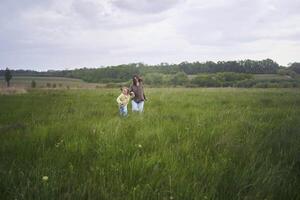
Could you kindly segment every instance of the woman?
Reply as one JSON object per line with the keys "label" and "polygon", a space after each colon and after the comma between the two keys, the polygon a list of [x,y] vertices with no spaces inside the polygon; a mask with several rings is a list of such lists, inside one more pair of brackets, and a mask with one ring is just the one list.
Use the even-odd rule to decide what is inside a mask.
{"label": "woman", "polygon": [[132,80],[133,82],[133,83],[130,87],[130,95],[131,93],[133,97],[132,102],[132,111],[135,112],[143,112],[144,104],[144,102],[146,99],[144,92],[142,83],[142,79],[137,75],[134,75]]}

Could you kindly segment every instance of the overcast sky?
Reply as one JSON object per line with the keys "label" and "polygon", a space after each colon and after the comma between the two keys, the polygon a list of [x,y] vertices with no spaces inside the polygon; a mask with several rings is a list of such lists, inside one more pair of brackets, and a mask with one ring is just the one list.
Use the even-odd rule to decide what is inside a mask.
{"label": "overcast sky", "polygon": [[4,68],[45,70],[50,69],[69,69],[83,67],[96,67],[126,63],[141,62],[149,64],[155,64],[163,62],[178,63],[185,61],[209,61],[253,59],[257,60],[270,58],[283,65],[300,60],[300,0],[294,0],[140,0],[0,0],[0,68]]}

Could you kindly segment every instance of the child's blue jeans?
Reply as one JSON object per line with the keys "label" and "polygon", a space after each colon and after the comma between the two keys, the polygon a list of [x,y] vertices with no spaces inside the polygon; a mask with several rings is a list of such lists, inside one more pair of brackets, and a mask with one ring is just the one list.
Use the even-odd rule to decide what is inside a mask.
{"label": "child's blue jeans", "polygon": [[119,105],[119,111],[121,116],[127,116],[128,115],[127,106],[128,105],[123,106],[122,104],[120,107]]}

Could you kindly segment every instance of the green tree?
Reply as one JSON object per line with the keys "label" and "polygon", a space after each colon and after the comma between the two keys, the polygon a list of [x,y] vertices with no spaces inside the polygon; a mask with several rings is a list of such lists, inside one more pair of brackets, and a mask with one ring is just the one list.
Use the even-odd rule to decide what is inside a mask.
{"label": "green tree", "polygon": [[185,85],[188,81],[188,76],[183,72],[179,72],[175,74],[171,79],[171,83],[174,85]]}
{"label": "green tree", "polygon": [[145,83],[149,84],[150,85],[161,85],[163,82],[163,75],[159,73],[148,73],[150,74],[146,74],[145,79]]}
{"label": "green tree", "polygon": [[12,79],[12,75],[9,69],[7,67],[4,74],[4,75],[6,83],[7,83],[7,87],[11,86],[10,85],[10,80]]}

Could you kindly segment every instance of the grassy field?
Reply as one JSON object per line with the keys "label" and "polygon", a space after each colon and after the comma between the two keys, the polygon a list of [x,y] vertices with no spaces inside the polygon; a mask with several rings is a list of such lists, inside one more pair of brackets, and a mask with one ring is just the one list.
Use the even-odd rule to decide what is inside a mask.
{"label": "grassy field", "polygon": [[[30,76],[14,76],[11,81],[11,86],[14,87],[21,87],[30,88],[31,86],[31,82],[34,80],[36,83],[36,87],[39,88],[44,88],[48,87],[53,88],[55,84],[55,88],[68,88],[66,87],[75,88],[94,88],[97,86],[101,87],[104,84],[89,83],[82,81],[84,80],[79,79],[60,77]],[[0,82],[2,83],[2,87],[6,87],[6,84],[4,80],[4,77],[0,77]]]}
{"label": "grassy field", "polygon": [[145,111],[142,115],[132,113],[126,118],[119,118],[115,99],[119,93],[119,89],[69,90],[34,90],[25,94],[0,96],[0,199],[117,199],[164,199],[168,200],[217,199],[300,199],[300,90],[293,89],[174,89],[145,89],[149,99],[145,104]]}

